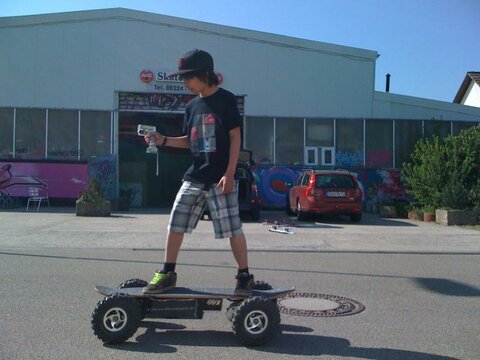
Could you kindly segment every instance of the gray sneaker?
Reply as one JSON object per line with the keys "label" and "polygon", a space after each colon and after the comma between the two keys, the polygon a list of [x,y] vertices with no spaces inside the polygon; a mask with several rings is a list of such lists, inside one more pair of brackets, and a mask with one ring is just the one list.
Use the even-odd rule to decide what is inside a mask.
{"label": "gray sneaker", "polygon": [[154,276],[154,277],[147,286],[143,288],[142,293],[145,294],[155,294],[160,293],[166,290],[176,287],[177,278],[177,274],[174,272],[162,273],[164,272],[157,271]]}
{"label": "gray sneaker", "polygon": [[236,286],[234,293],[235,295],[248,297],[252,294],[254,281],[254,276],[250,274],[246,273],[240,273],[240,274],[236,276],[237,281]]}

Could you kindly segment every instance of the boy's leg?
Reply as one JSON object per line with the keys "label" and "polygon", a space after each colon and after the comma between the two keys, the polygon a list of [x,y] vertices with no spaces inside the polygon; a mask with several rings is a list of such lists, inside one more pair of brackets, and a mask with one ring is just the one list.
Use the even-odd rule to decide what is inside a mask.
{"label": "boy's leg", "polygon": [[189,182],[184,182],[177,195],[171,212],[166,241],[165,258],[163,269],[156,272],[151,282],[143,289],[143,293],[158,293],[176,286],[177,277],[175,270],[177,260],[181,245],[183,241],[184,233],[190,233],[196,227],[205,206],[205,197],[203,193],[202,188]]}
{"label": "boy's leg", "polygon": [[212,218],[216,238],[224,238],[229,237],[232,251],[238,266],[237,283],[235,290],[235,294],[249,296],[252,290],[254,280],[248,269],[248,259],[246,238],[243,233],[239,214],[238,199],[238,182],[232,192],[227,194],[222,194],[220,190],[213,186],[208,193],[207,197],[207,201]]}
{"label": "boy's leg", "polygon": [[243,233],[236,236],[231,237],[230,240],[231,248],[233,253],[239,269],[244,269],[248,268],[248,255],[247,244],[246,239]]}
{"label": "boy's leg", "polygon": [[170,232],[170,230],[167,234],[166,242],[165,257],[165,263],[176,264],[181,245],[184,237],[184,233]]}

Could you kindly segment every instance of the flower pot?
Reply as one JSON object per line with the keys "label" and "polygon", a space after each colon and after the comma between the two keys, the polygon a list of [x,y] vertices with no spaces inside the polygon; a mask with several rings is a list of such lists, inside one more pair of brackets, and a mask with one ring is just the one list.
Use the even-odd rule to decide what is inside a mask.
{"label": "flower pot", "polygon": [[397,214],[396,207],[392,205],[380,205],[379,209],[381,218],[382,217],[389,218],[396,218],[397,216]]}
{"label": "flower pot", "polygon": [[423,221],[423,214],[418,212],[419,211],[409,211],[408,214],[408,219],[416,221]]}
{"label": "flower pot", "polygon": [[101,217],[105,217],[110,216],[110,201],[103,201],[105,202],[93,203],[86,203],[80,202],[82,203],[76,202],[76,216],[86,216]]}
{"label": "flower pot", "polygon": [[477,213],[472,210],[453,210],[438,209],[436,212],[436,222],[440,224],[448,226],[453,225],[475,225],[477,221]]}
{"label": "flower pot", "polygon": [[435,215],[436,214],[427,212],[423,214],[423,221],[426,222],[434,222],[435,220]]}

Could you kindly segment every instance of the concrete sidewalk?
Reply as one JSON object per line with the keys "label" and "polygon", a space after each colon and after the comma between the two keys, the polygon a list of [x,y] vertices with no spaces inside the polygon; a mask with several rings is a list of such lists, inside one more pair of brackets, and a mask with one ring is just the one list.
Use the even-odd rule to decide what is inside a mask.
{"label": "concrete sidewalk", "polygon": [[[250,251],[260,251],[355,252],[419,253],[453,253],[480,254],[480,231],[461,227],[447,227],[431,223],[416,222],[404,219],[383,219],[371,214],[364,214],[364,218],[359,224],[352,223],[346,219],[333,219],[305,222],[293,227],[294,235],[285,235],[267,231],[271,227],[258,222],[244,222],[244,230],[247,237]],[[42,208],[40,212],[0,211],[0,247],[56,247],[79,248],[108,248],[163,249],[169,215],[169,209],[144,209],[115,213],[109,218],[76,217],[73,208]],[[182,250],[230,250],[229,240],[214,239],[213,227],[210,221],[202,220],[192,235],[186,235]],[[289,221],[295,220],[288,217],[281,211],[262,211],[262,219]]]}

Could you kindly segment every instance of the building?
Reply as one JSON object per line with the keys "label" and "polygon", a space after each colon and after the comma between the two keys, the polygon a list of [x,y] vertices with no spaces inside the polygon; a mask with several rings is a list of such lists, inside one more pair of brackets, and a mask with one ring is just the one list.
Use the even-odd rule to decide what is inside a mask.
{"label": "building", "polygon": [[[112,9],[0,18],[0,81],[0,185],[2,196],[22,196],[30,183],[40,182],[53,198],[75,198],[91,176],[100,178],[108,197],[113,198],[127,192],[133,193],[135,206],[152,206],[170,204],[179,185],[179,181],[190,160],[189,155],[171,150],[162,152],[158,158],[146,154],[143,139],[135,134],[139,123],[154,125],[168,136],[181,134],[183,108],[191,97],[178,79],[165,77],[175,69],[179,56],[190,49],[199,48],[209,51],[215,59],[215,67],[223,86],[236,94],[240,110],[244,117],[244,145],[253,151],[258,165],[257,180],[267,204],[280,205],[285,197],[284,180],[291,180],[302,167],[339,167],[385,174],[390,180],[399,176],[394,173],[408,157],[417,139],[423,136],[456,134],[463,128],[480,123],[480,109],[462,105],[374,91],[377,52],[137,11],[119,8]],[[372,176],[362,175],[365,189]]]}
{"label": "building", "polygon": [[453,102],[459,104],[471,106],[480,107],[480,72],[467,72],[466,76],[457,93],[455,97]]}

